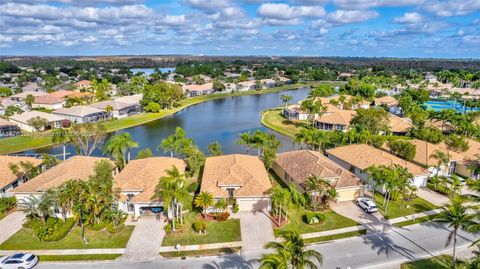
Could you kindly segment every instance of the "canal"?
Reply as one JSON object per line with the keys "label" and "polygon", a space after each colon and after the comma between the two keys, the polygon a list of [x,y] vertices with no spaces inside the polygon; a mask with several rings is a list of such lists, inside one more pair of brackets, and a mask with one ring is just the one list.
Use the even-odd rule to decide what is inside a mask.
{"label": "canal", "polygon": [[[246,147],[236,144],[240,133],[250,131],[261,130],[275,134],[282,144],[280,151],[285,151],[293,149],[293,144],[290,138],[270,130],[261,124],[261,112],[265,109],[282,106],[280,96],[284,94],[293,96],[292,103],[306,98],[309,92],[309,88],[299,89],[267,94],[230,97],[203,102],[186,108],[175,114],[138,126],[122,130],[116,133],[129,132],[134,140],[138,142],[140,147],[132,151],[132,157],[136,156],[139,149],[150,148],[155,155],[168,155],[162,151],[156,150],[161,140],[172,134],[178,125],[186,131],[188,137],[192,138],[202,151],[207,152],[208,144],[214,141],[221,142],[225,154],[236,153],[246,153]],[[39,153],[62,154],[62,146],[52,146],[28,151],[23,153]],[[72,145],[68,145],[67,150],[71,155],[75,154],[75,149]],[[92,155],[103,156],[102,151],[98,149]]]}

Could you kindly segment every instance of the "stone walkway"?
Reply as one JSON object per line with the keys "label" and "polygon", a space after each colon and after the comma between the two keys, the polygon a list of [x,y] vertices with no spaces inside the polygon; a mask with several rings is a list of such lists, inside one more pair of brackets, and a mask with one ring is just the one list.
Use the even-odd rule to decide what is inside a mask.
{"label": "stone walkway", "polygon": [[271,222],[267,215],[262,212],[239,212],[238,215],[240,219],[241,230],[242,246],[242,254],[248,259],[259,258],[258,254],[265,251],[263,247],[267,243],[275,240],[275,239]]}
{"label": "stone walkway", "polygon": [[24,214],[24,213],[19,211],[15,211],[6,216],[2,219],[0,221],[0,244],[1,244],[14,234],[20,230],[25,219]]}
{"label": "stone walkway", "polygon": [[128,242],[123,256],[119,258],[120,260],[133,261],[138,261],[160,259],[161,257],[159,254],[161,248],[161,244],[165,235],[164,226],[164,219],[158,219],[152,215],[147,217],[141,217],[137,222],[134,230]]}

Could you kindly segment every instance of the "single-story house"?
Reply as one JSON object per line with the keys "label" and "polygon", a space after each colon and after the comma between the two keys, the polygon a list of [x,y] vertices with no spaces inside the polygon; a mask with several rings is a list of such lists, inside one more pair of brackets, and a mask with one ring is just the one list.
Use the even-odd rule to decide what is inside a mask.
{"label": "single-story house", "polygon": [[0,197],[6,197],[11,195],[11,190],[26,182],[26,179],[22,173],[21,165],[19,166],[20,170],[18,174],[13,173],[10,168],[10,164],[20,164],[20,162],[30,163],[37,167],[42,166],[43,160],[31,157],[15,156],[0,156]]}
{"label": "single-story house", "polygon": [[109,113],[104,110],[88,106],[73,106],[75,107],[57,109],[51,113],[59,115],[68,119],[73,123],[80,123],[78,124],[87,123],[92,123],[101,121],[108,120],[110,117]]}
{"label": "single-story house", "polygon": [[260,81],[262,89],[266,89],[275,87],[276,85],[276,84],[275,80],[271,79],[264,79],[260,80]]}
{"label": "single-story house", "polygon": [[294,182],[301,190],[305,190],[305,184],[308,177],[313,175],[328,180],[331,186],[335,188],[339,196],[336,201],[351,201],[364,194],[363,185],[361,179],[356,176],[352,173],[331,160],[319,152],[307,150],[298,150],[278,154],[275,161],[272,166],[272,170],[287,184]]}
{"label": "single-story house", "polygon": [[88,80],[82,80],[73,84],[74,87],[79,91],[85,91],[90,90],[90,89],[92,86],[92,82]]}
{"label": "single-story house", "polygon": [[38,83],[32,82],[28,82],[22,87],[22,91],[25,92],[36,92],[40,91],[40,87],[39,87]]}
{"label": "single-story house", "polygon": [[142,94],[134,94],[136,95],[125,96],[115,99],[115,101],[116,101],[129,104],[135,104],[140,105],[140,101],[142,100],[143,96]]}
{"label": "single-story house", "polygon": [[44,112],[38,111],[28,111],[30,112],[25,112],[21,114],[16,114],[10,117],[8,120],[18,125],[22,129],[31,132],[38,131],[31,124],[30,120],[37,118],[42,118],[47,120],[47,126],[39,130],[41,131],[51,129],[64,127],[68,123],[68,119],[62,116]]}
{"label": "single-story house", "polygon": [[36,97],[35,100],[32,105],[33,108],[40,108],[53,109],[51,110],[58,109],[64,107],[67,97],[71,96],[75,96],[79,94],[79,93],[71,91],[62,90],[50,93],[40,96]]}
{"label": "single-story house", "polygon": [[465,177],[469,177],[475,179],[480,179],[480,173],[474,169],[472,169],[476,167],[480,167],[480,142],[472,139],[468,139],[469,147],[467,151],[460,153],[464,156],[463,160],[457,162],[455,166],[455,173]]}
{"label": "single-story house", "polygon": [[392,114],[388,114],[389,126],[391,131],[393,135],[404,135],[414,126],[408,118],[403,118]]}
{"label": "single-story house", "polygon": [[203,95],[207,95],[212,93],[216,90],[213,89],[213,83],[205,83],[207,84],[197,85],[183,85],[183,90],[185,94],[187,97],[191,97]]}
{"label": "single-story house", "polygon": [[300,109],[301,105],[299,104],[294,104],[286,107],[282,110],[282,115],[286,118],[290,120],[307,120],[309,115],[310,114]]}
{"label": "single-story house", "polygon": [[[104,158],[87,156],[76,155],[64,161],[49,169],[25,183],[16,188],[12,191],[15,195],[18,201],[24,200],[26,197],[33,196],[39,196],[49,189],[57,187],[69,180],[80,180],[87,181],[90,175],[94,174],[96,163],[102,160],[109,160],[108,158]],[[115,170],[111,172],[115,174]],[[115,164],[111,162],[113,166]]]}
{"label": "single-story house", "polygon": [[109,113],[111,113],[113,117],[118,119],[127,117],[133,114],[139,113],[141,111],[140,106],[139,104],[132,104],[121,102],[117,100],[108,100],[88,105],[91,107],[98,109],[107,111],[108,106],[109,107],[113,110]]}
{"label": "single-story house", "polygon": [[455,131],[455,127],[450,123],[446,121],[435,119],[430,119],[425,122],[425,126],[428,127],[434,127],[439,129],[443,132],[441,133],[449,134]]}
{"label": "single-story house", "polygon": [[374,105],[377,106],[385,106],[388,108],[389,112],[396,115],[400,115],[402,112],[401,108],[399,105],[399,101],[393,97],[388,95],[386,96],[385,96],[374,99]]}
{"label": "single-story house", "polygon": [[11,94],[10,99],[17,102],[22,101],[26,100],[25,99],[28,95],[32,95],[34,98],[38,98],[39,97],[47,94],[48,93],[44,92],[28,91],[24,91],[17,94],[12,95]]}
{"label": "single-story house", "polygon": [[7,137],[16,136],[20,134],[20,129],[17,124],[5,120],[1,118],[0,119],[0,138],[5,137]]}
{"label": "single-story house", "polygon": [[119,208],[125,212],[132,214],[137,218],[146,210],[153,207],[163,207],[164,205],[163,201],[153,198],[155,191],[157,185],[160,177],[167,175],[167,170],[173,169],[174,165],[183,175],[185,171],[186,166],[184,161],[176,158],[160,157],[149,157],[151,158],[139,159],[130,161],[124,168],[115,178],[115,187],[119,187],[121,196],[119,203]]}
{"label": "single-story house", "polygon": [[235,199],[240,211],[253,211],[270,210],[271,205],[269,191],[272,187],[268,174],[262,162],[258,157],[247,155],[233,154],[206,158],[205,164],[202,177],[200,191],[211,193],[216,200],[223,198],[230,199]]}
{"label": "single-story house", "polygon": [[368,173],[366,169],[374,165],[382,165],[386,166],[395,165],[395,164],[405,168],[413,175],[413,185],[417,187],[423,187],[427,185],[428,177],[430,173],[428,170],[420,166],[402,159],[385,151],[366,144],[354,144],[345,146],[333,148],[326,151],[327,156],[332,160],[341,166],[350,171],[366,182],[370,182]]}
{"label": "single-story house", "polygon": [[241,92],[244,91],[255,90],[256,86],[256,82],[253,80],[247,80],[249,81],[245,81],[237,83],[237,90]]}
{"label": "single-story house", "polygon": [[19,108],[23,111],[25,111],[29,110],[29,108],[27,104],[23,101],[15,101],[9,98],[0,98],[0,115],[4,115],[8,107],[13,106]]}
{"label": "single-story house", "polygon": [[339,109],[329,103],[327,106],[328,108],[326,112],[319,116],[315,118],[314,123],[315,128],[322,130],[330,131],[334,130],[347,131],[350,125],[351,120],[357,115],[356,111],[352,110],[345,110]]}

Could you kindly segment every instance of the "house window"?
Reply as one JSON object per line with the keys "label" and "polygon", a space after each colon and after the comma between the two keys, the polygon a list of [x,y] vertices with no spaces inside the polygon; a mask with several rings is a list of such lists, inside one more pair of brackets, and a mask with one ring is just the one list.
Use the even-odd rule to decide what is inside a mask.
{"label": "house window", "polygon": [[233,197],[234,195],[234,190],[236,189],[232,188],[227,188],[228,195],[229,197]]}

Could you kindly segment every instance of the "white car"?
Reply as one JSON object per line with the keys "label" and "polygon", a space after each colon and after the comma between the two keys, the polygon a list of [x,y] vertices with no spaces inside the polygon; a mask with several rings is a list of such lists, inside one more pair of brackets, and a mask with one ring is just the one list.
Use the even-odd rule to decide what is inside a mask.
{"label": "white car", "polygon": [[356,205],[362,208],[365,212],[370,213],[377,212],[378,210],[378,209],[375,203],[369,198],[358,198],[355,203],[356,203]]}
{"label": "white car", "polygon": [[35,267],[39,261],[39,259],[36,255],[25,253],[20,253],[9,256],[8,256],[0,258],[0,269],[29,269]]}

